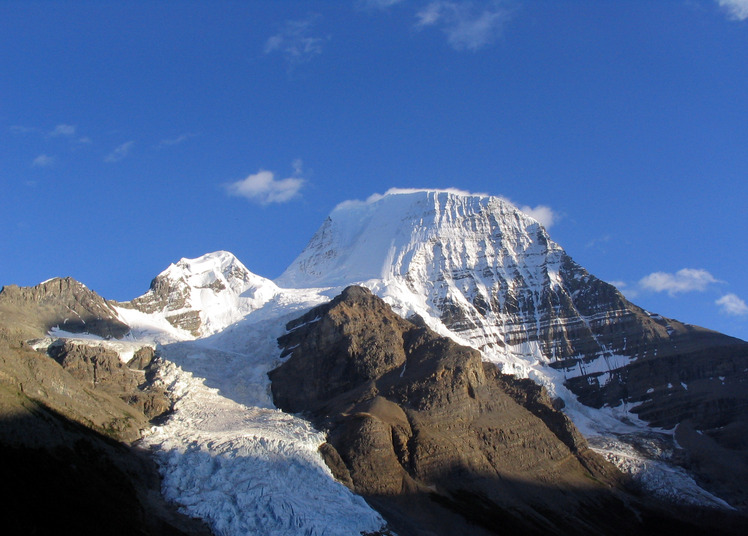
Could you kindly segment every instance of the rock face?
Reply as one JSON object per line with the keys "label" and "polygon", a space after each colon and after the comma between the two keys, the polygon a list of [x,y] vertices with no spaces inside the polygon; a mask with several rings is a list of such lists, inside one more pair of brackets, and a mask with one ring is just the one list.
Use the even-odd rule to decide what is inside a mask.
{"label": "rock face", "polygon": [[109,302],[74,279],[67,277],[53,279],[32,287],[5,286],[0,293],[0,324],[29,338],[45,334],[56,327],[64,331],[75,333],[88,333],[107,338],[121,338],[129,331],[129,327],[120,320],[114,308]]}
{"label": "rock face", "polygon": [[317,425],[329,431],[328,442],[321,450],[335,476],[377,507],[399,534],[513,533],[534,534],[620,534],[643,529],[657,514],[647,510],[641,522],[625,502],[633,500],[622,491],[622,478],[618,471],[587,448],[585,440],[542,389],[530,381],[502,375],[493,364],[481,362],[479,353],[396,316],[384,302],[362,287],[350,287],[330,303],[317,307],[287,326],[289,332],[278,341],[288,359],[270,374],[274,403],[286,411],[307,413]]}
{"label": "rock face", "polygon": [[74,534],[159,535],[210,535],[204,525],[181,515],[161,498],[159,473],[150,456],[113,439],[134,440],[139,437],[140,429],[148,424],[144,415],[121,400],[104,392],[86,387],[48,356],[0,338],[0,452],[3,462],[0,466],[0,480],[4,498],[0,506],[0,514],[4,520],[4,532],[8,534],[59,534],[61,525]]}
{"label": "rock face", "polygon": [[163,415],[171,410],[171,402],[164,390],[153,386],[146,381],[144,374],[140,374],[132,369],[139,369],[147,373],[156,355],[151,347],[143,347],[136,351],[134,356],[127,365],[122,362],[117,352],[103,347],[90,345],[83,342],[59,339],[47,348],[47,353],[61,365],[64,370],[88,388],[109,394],[122,400],[143,414],[149,420]]}

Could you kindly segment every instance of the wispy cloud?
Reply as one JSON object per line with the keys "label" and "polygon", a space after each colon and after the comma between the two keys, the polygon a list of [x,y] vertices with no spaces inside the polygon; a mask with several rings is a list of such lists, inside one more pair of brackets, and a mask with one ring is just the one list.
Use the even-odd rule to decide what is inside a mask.
{"label": "wispy cloud", "polygon": [[746,302],[733,293],[729,293],[716,300],[715,304],[719,306],[722,313],[733,316],[744,316],[748,315],[748,306]]}
{"label": "wispy cloud", "polygon": [[157,147],[158,148],[173,146],[178,145],[188,140],[197,136],[197,134],[191,133],[185,133],[180,135],[173,138],[164,139],[160,141]]}
{"label": "wispy cloud", "polygon": [[492,43],[501,35],[504,26],[510,16],[510,12],[498,1],[485,2],[437,0],[431,2],[416,14],[417,20],[416,28],[439,27],[447,37],[448,43],[456,50],[467,50],[476,51]]}
{"label": "wispy cloud", "polygon": [[122,144],[117,147],[110,153],[104,158],[104,162],[111,163],[119,162],[126,157],[129,153],[135,142],[133,141],[129,141]]}
{"label": "wispy cloud", "polygon": [[585,244],[585,248],[589,249],[590,248],[594,248],[601,249],[602,244],[608,243],[612,239],[611,235],[604,235],[604,236],[592,239]]}
{"label": "wispy cloud", "polygon": [[716,0],[719,5],[731,19],[741,21],[748,19],[748,0]]}
{"label": "wispy cloud", "polygon": [[671,296],[681,293],[705,291],[709,285],[722,282],[715,278],[707,271],[703,269],[698,269],[684,268],[675,273],[655,272],[646,276],[639,281],[639,286],[644,289],[656,292],[666,292]]}
{"label": "wispy cloud", "polygon": [[34,127],[29,127],[18,125],[13,125],[8,128],[9,132],[13,134],[19,134],[23,135],[35,132],[38,132],[38,129]]}
{"label": "wispy cloud", "polygon": [[61,136],[68,137],[74,136],[76,132],[76,126],[74,125],[62,124],[58,124],[53,130],[49,132],[49,136],[53,137],[57,137]]}
{"label": "wispy cloud", "polygon": [[41,154],[36,157],[33,161],[31,165],[33,167],[48,167],[52,166],[55,162],[55,157],[45,154]]}
{"label": "wispy cloud", "polygon": [[386,9],[394,5],[401,3],[404,0],[358,0],[357,5],[364,9]]}
{"label": "wispy cloud", "polygon": [[283,29],[265,42],[264,54],[279,53],[283,55],[290,69],[307,62],[316,56],[322,53],[324,42],[330,38],[326,38],[312,35],[313,27],[319,19],[320,15],[312,15],[306,19],[301,20],[287,21]]}
{"label": "wispy cloud", "polygon": [[225,185],[227,192],[233,196],[243,197],[251,201],[265,205],[273,203],[282,203],[287,202],[296,197],[306,181],[302,177],[302,164],[301,160],[295,160],[293,164],[294,172],[293,176],[276,180],[274,172],[262,170],[250,175],[242,180]]}

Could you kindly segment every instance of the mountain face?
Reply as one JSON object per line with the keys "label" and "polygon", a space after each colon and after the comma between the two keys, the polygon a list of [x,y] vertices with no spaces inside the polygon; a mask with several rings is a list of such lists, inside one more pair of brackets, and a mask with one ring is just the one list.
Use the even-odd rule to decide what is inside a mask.
{"label": "mountain face", "polygon": [[[276,282],[282,286],[330,286],[358,282],[374,290],[403,315],[419,314],[437,331],[480,350],[484,359],[498,364],[504,372],[532,377],[563,397],[563,387],[570,389],[583,404],[595,408],[621,406],[653,426],[671,429],[683,424],[708,436],[712,454],[733,452],[739,437],[748,437],[746,422],[748,367],[748,343],[743,341],[646,312],[628,301],[612,286],[591,275],[554,243],[540,224],[500,198],[443,191],[395,191],[365,202],[344,204],[336,208],[313,237],[307,247]],[[702,477],[728,496],[733,504],[746,506],[748,497],[736,484],[702,473]],[[693,451],[691,469],[708,465],[700,448]],[[744,444],[737,469],[742,475],[748,468]],[[730,473],[725,466],[718,473]]]}
{"label": "mountain face", "polygon": [[160,496],[160,478],[156,464],[147,452],[129,447],[151,424],[151,420],[171,410],[171,401],[164,389],[151,385],[147,379],[158,361],[151,345],[114,340],[128,333],[130,328],[120,320],[113,306],[77,281],[67,278],[55,279],[28,289],[8,285],[0,293],[0,455],[4,461],[0,470],[4,501],[0,505],[5,531],[10,534],[50,534],[59,532],[61,524],[76,534],[204,535],[210,534],[204,524],[181,515]]}
{"label": "mountain face", "polygon": [[[362,287],[349,287],[331,302],[316,308],[287,325],[289,332],[278,341],[289,359],[270,373],[274,399],[279,408],[292,412],[306,411],[320,427],[328,430],[328,443],[321,449],[336,477],[388,514],[389,525],[398,533],[412,533],[412,526],[438,534],[466,533],[477,519],[459,519],[471,501],[492,514],[472,528],[473,533],[492,533],[499,519],[503,530],[526,533],[565,533],[575,526],[578,533],[601,533],[589,510],[607,511],[608,517],[622,509],[607,487],[615,484],[615,469],[588,449],[585,441],[563,415],[546,404],[547,422],[516,402],[503,387],[496,366],[481,362],[479,353],[396,316],[385,303]],[[594,505],[583,499],[584,492],[598,496]],[[555,492],[543,488],[547,482],[554,482]],[[578,517],[584,507],[588,508],[584,522]]]}
{"label": "mountain face", "polygon": [[117,312],[109,302],[74,279],[68,277],[52,279],[33,287],[19,287],[15,285],[6,285],[0,292],[0,323],[8,329],[12,329],[28,338],[45,334],[54,328],[73,333],[87,332],[106,338],[121,338],[129,331],[129,327],[119,319]]}
{"label": "mountain face", "polygon": [[695,534],[706,529],[645,505],[626,492],[620,472],[590,449],[571,421],[555,407],[542,387],[499,373],[495,365],[481,361],[480,353],[397,316],[384,302],[363,287],[349,287],[329,303],[317,307],[287,325],[288,333],[278,340],[287,361],[269,373],[275,405],[289,412],[306,412],[320,428],[328,430],[328,442],[320,449],[335,476],[378,508],[398,534],[492,534],[508,532],[526,534],[627,534],[652,531],[657,522],[665,521],[674,529]]}
{"label": "mountain face", "polygon": [[231,252],[219,251],[194,259],[183,259],[171,265],[153,280],[147,293],[131,301],[117,304],[122,307],[135,309],[144,313],[162,315],[172,326],[186,331],[195,336],[204,336],[214,333],[239,320],[268,301],[278,290],[271,281],[251,273]]}

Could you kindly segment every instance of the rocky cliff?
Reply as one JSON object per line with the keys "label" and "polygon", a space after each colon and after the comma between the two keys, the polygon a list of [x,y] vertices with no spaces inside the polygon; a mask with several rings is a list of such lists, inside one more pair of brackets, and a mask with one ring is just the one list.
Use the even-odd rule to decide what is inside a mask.
{"label": "rocky cliff", "polygon": [[106,300],[76,280],[68,277],[52,279],[33,287],[19,287],[15,285],[7,285],[0,290],[0,323],[8,330],[13,330],[18,336],[30,338],[36,336],[45,335],[54,328],[73,333],[88,333],[107,338],[121,338],[129,331],[129,327],[121,321],[111,303]]}

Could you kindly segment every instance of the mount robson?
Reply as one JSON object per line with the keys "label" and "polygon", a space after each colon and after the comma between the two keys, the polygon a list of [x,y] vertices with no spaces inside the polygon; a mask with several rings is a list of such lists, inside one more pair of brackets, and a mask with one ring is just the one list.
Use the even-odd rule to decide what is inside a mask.
{"label": "mount robson", "polygon": [[5,490],[2,508],[6,534],[90,533],[103,534],[326,535],[513,535],[746,534],[748,513],[748,342],[645,311],[577,264],[536,221],[501,198],[449,190],[393,190],[361,202],[344,202],[330,214],[295,261],[274,281],[252,273],[230,253],[221,251],[174,263],[155,278],[146,293],[125,303],[107,300],[72,278],[57,278],[26,288],[8,284],[0,291],[0,480]]}

